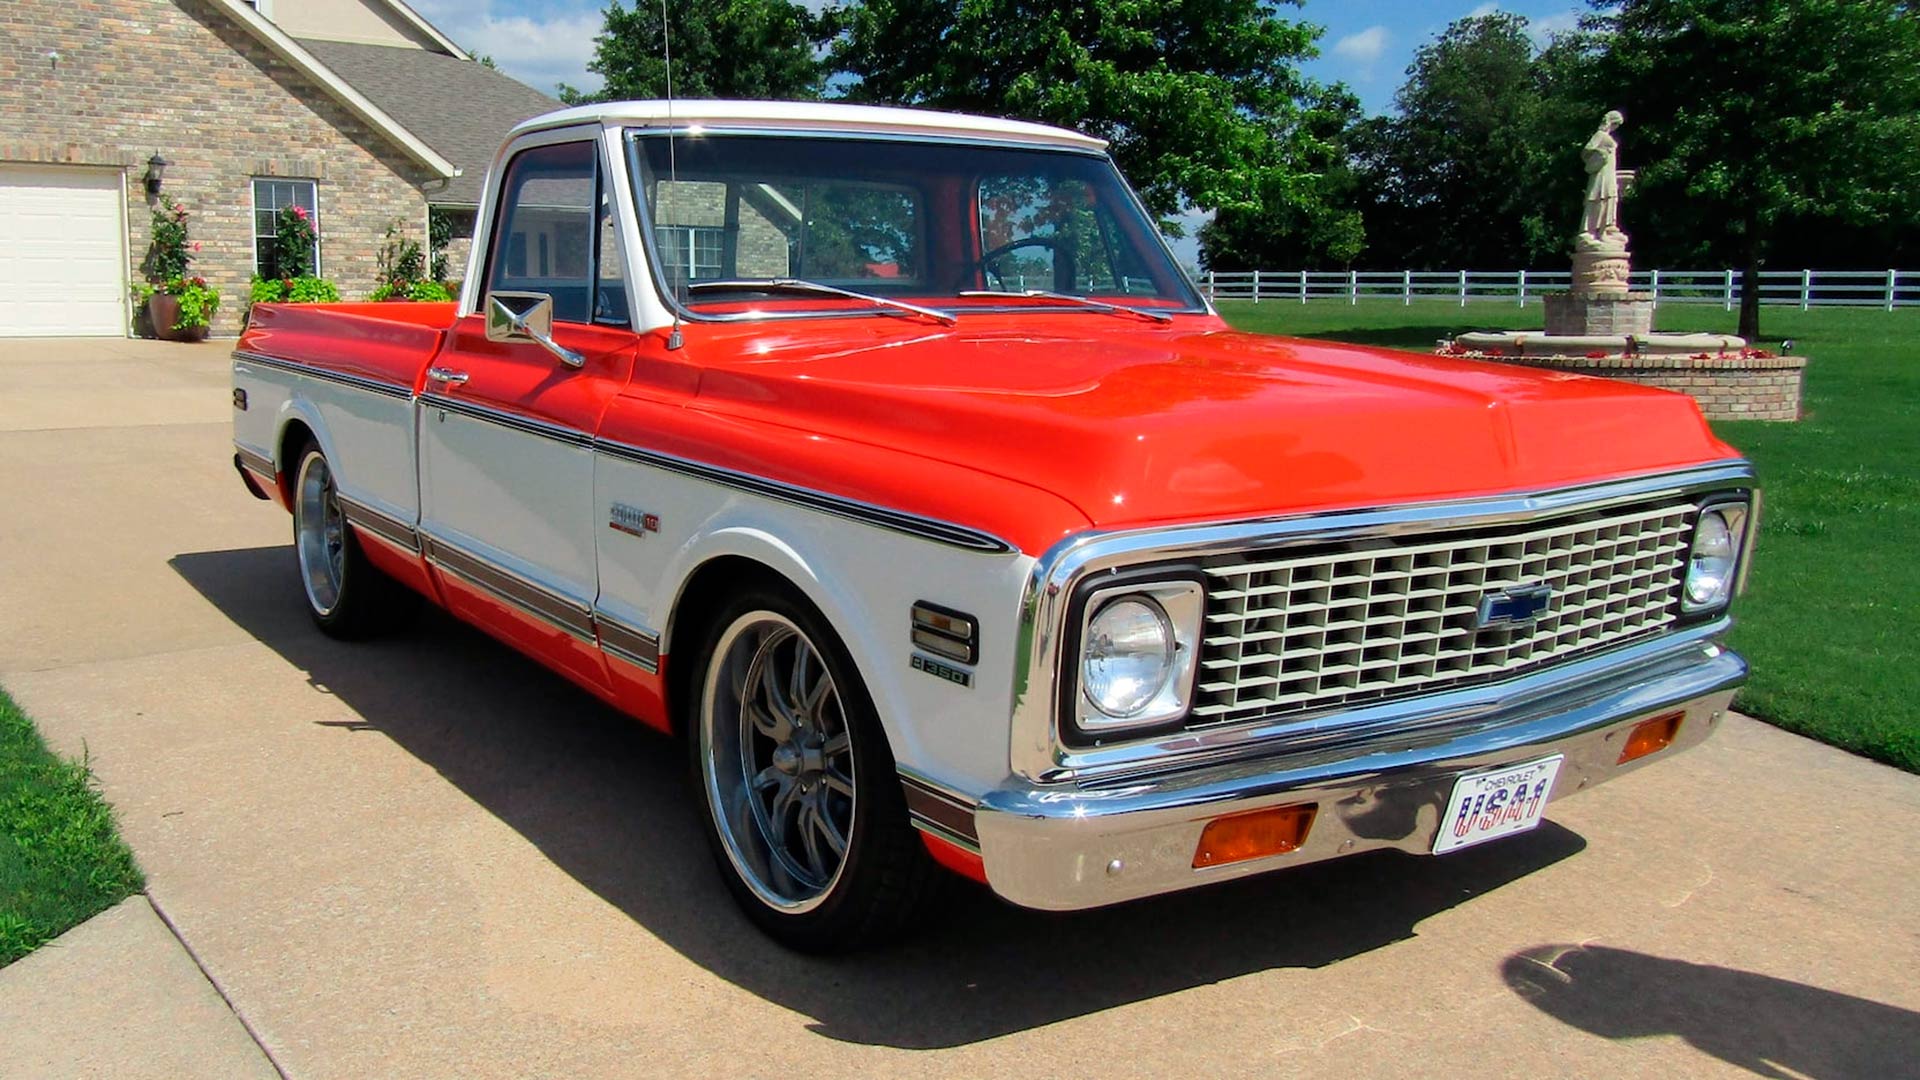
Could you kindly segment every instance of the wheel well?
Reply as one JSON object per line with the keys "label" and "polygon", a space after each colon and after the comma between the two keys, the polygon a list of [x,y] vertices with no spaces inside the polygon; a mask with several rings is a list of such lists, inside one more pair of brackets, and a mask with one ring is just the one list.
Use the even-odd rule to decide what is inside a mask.
{"label": "wheel well", "polygon": [[729,555],[714,558],[695,568],[673,607],[665,640],[674,651],[667,664],[666,708],[674,733],[683,735],[687,729],[682,706],[692,700],[695,652],[729,594],[758,585],[787,591],[810,606],[803,593],[788,579],[765,564],[743,556]]}
{"label": "wheel well", "polygon": [[317,442],[312,432],[303,421],[296,419],[287,423],[281,434],[276,454],[279,470],[276,480],[283,495],[291,506],[291,486],[293,482],[292,474],[299,463],[293,459],[304,444],[311,441]]}

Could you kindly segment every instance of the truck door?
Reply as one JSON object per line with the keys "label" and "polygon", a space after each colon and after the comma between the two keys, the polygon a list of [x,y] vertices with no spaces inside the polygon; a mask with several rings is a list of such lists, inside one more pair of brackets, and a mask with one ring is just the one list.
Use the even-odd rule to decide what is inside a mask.
{"label": "truck door", "polygon": [[[422,529],[428,556],[451,608],[588,683],[605,688],[605,666],[595,642],[591,613],[597,590],[592,438],[607,402],[630,378],[634,348],[624,280],[602,280],[601,265],[620,266],[596,130],[543,133],[511,157],[503,173],[494,210],[479,311],[457,319],[444,351],[428,372],[419,405]],[[551,344],[530,340],[489,340],[485,321],[495,293],[513,293],[516,308],[540,298],[551,301]]]}

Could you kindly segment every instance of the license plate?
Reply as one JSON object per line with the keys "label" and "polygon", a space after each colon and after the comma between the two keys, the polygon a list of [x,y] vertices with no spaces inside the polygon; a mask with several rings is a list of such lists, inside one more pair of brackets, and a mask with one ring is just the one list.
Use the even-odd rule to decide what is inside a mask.
{"label": "license plate", "polygon": [[1534,828],[1542,820],[1563,756],[1554,757],[1458,777],[1432,850],[1437,855]]}

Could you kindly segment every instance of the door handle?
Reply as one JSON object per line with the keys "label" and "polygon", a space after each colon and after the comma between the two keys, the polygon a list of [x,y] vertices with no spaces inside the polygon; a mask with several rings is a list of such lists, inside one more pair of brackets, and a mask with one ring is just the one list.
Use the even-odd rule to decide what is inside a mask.
{"label": "door handle", "polygon": [[468,381],[470,377],[469,373],[448,368],[435,366],[427,369],[427,378],[453,386],[459,385]]}

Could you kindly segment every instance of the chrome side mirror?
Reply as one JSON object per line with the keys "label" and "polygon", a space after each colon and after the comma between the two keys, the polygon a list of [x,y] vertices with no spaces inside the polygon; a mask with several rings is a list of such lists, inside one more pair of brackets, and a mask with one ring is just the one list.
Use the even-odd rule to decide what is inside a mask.
{"label": "chrome side mirror", "polygon": [[553,303],[551,295],[526,292],[493,292],[488,295],[486,307],[486,335],[488,340],[499,342],[529,340],[539,344],[569,368],[577,369],[584,366],[585,356],[558,344],[552,339]]}

